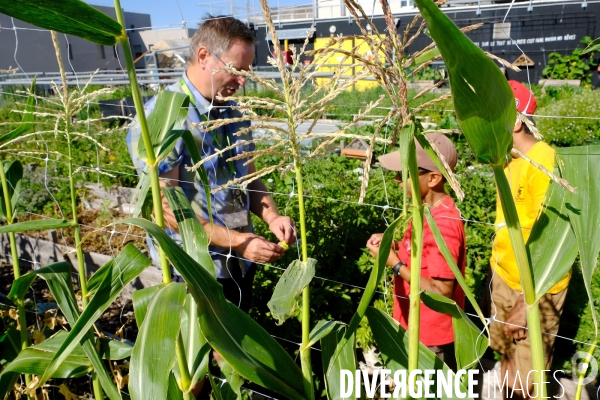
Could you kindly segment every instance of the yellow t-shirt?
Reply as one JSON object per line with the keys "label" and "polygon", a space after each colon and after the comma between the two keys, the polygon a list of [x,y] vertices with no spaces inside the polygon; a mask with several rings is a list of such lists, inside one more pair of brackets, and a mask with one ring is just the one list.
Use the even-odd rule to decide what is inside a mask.
{"label": "yellow t-shirt", "polygon": [[[547,176],[521,157],[511,160],[504,170],[510,185],[517,212],[520,222],[525,242],[527,242],[545,196],[550,180]],[[491,261],[492,268],[508,286],[521,292],[520,277],[513,249],[509,237],[499,197],[497,195],[496,218],[496,233],[493,245]],[[545,167],[548,171],[552,171],[554,167],[555,150],[544,142],[539,141],[526,154],[529,158]],[[571,276],[570,270],[548,293],[555,294],[561,291],[567,287]]]}

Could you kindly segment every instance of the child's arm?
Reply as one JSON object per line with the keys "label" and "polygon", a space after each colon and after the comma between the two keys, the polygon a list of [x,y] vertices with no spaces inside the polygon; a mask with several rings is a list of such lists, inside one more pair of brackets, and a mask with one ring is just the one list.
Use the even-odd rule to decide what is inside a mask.
{"label": "child's arm", "polygon": [[[420,281],[420,285],[421,289],[426,290],[442,295],[446,297],[451,298],[453,292],[454,286],[454,280],[452,279],[426,278],[421,275]],[[398,271],[398,276],[410,284],[410,270],[403,262],[399,261],[399,263],[402,263]]]}

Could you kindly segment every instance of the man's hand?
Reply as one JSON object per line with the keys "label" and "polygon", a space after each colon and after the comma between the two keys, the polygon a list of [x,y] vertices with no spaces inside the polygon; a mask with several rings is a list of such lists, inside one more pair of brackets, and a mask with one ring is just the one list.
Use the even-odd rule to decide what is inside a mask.
{"label": "man's hand", "polygon": [[296,242],[296,230],[295,225],[291,218],[287,216],[278,216],[269,222],[269,227],[272,233],[276,236],[279,241],[285,240],[289,246],[290,245]]}
{"label": "man's hand", "polygon": [[505,335],[509,336],[518,341],[527,338],[527,329],[523,328],[527,326],[527,322],[526,305],[524,300],[524,296],[521,294],[517,299],[512,309],[509,313],[507,317],[506,323],[504,326],[504,331]]}
{"label": "man's hand", "polygon": [[[378,233],[372,235],[367,242],[366,246],[370,250],[373,257],[377,257],[380,250],[381,241],[383,234]],[[394,244],[391,249],[387,260],[386,265],[390,266],[394,266],[400,261],[394,250]]]}
{"label": "man's hand", "polygon": [[254,262],[263,263],[271,262],[279,258],[284,255],[284,250],[278,245],[268,241],[265,239],[253,233],[239,233],[236,237],[232,246],[233,250],[234,250],[241,254],[244,258]]}

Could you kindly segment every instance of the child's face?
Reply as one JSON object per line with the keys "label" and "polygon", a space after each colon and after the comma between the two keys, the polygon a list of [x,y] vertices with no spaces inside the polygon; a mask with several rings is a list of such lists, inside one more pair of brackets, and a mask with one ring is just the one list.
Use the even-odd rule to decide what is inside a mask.
{"label": "child's face", "polygon": [[[427,194],[429,190],[429,186],[428,184],[430,171],[420,168],[419,169],[419,184],[421,197],[424,198]],[[402,180],[402,173],[403,172],[399,171],[394,179],[399,185],[404,190],[404,183]],[[411,182],[407,182],[406,193],[408,198],[412,198],[412,189],[410,183]]]}

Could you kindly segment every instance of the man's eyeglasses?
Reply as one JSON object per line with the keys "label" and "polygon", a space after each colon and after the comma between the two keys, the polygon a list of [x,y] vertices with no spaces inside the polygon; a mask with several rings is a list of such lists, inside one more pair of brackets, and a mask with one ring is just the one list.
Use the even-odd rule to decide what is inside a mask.
{"label": "man's eyeglasses", "polygon": [[212,55],[219,61],[224,65],[226,66],[228,64],[224,62],[217,54],[217,53],[211,50],[209,50],[211,54]]}
{"label": "man's eyeglasses", "polygon": [[[402,183],[403,181],[402,177],[402,173],[403,172],[399,171],[394,178],[394,182],[395,181],[398,183]],[[424,174],[432,172],[428,170],[427,169],[421,168],[419,166],[418,171],[419,175],[423,175]],[[411,177],[408,174],[407,178]]]}

